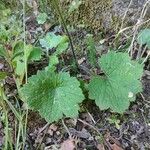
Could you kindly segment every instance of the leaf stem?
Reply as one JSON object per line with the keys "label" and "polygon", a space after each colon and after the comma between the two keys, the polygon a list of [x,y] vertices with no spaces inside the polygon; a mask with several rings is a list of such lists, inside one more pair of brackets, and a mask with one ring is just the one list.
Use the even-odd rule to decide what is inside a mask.
{"label": "leaf stem", "polygon": [[62,12],[59,6],[58,0],[53,0],[53,3],[55,8],[58,13],[58,15],[59,15],[63,26],[66,32],[66,33],[68,36],[71,48],[72,53],[74,58],[75,64],[77,68],[78,69],[79,69],[79,65],[77,60],[74,48],[71,36],[67,28],[67,26],[65,22],[64,18],[62,14]]}
{"label": "leaf stem", "polygon": [[27,58],[26,60],[27,56],[26,49],[25,50],[26,42],[26,33],[25,20],[25,0],[23,0],[23,4],[22,2],[23,8],[23,32],[24,38],[23,36],[24,46],[24,54],[25,68],[25,81],[27,84],[27,77],[28,79],[27,72]]}

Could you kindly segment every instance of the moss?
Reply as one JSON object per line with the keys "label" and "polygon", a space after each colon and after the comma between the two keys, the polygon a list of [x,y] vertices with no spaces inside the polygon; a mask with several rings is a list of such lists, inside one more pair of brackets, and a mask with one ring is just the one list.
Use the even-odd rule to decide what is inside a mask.
{"label": "moss", "polygon": [[[77,26],[82,24],[83,25],[87,28],[89,28],[93,30],[99,30],[103,28],[111,26],[111,22],[110,21],[112,20],[110,15],[110,11],[112,6],[112,0],[87,0],[83,2],[82,3],[77,11],[75,11],[71,14],[66,16],[66,20],[67,20],[69,24]],[[68,10],[70,4],[72,0],[67,0],[69,1],[63,0],[61,4],[62,8],[64,8],[64,10]],[[64,13],[67,14],[67,11]]]}

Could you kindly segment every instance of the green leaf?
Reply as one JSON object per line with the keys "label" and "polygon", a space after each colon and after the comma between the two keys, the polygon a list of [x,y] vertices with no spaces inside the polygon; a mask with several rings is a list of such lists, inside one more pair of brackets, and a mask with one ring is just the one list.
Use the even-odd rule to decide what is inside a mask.
{"label": "green leaf", "polygon": [[13,55],[16,55],[18,53],[23,52],[24,48],[24,42],[22,41],[18,41],[14,43],[13,44]]}
{"label": "green leaf", "polygon": [[145,29],[143,30],[139,33],[138,38],[137,40],[139,44],[143,45],[146,44],[150,49],[150,29]]}
{"label": "green leaf", "polygon": [[0,45],[0,55],[1,57],[5,57],[6,59],[7,55],[6,51],[3,46],[3,45]]}
{"label": "green leaf", "polygon": [[23,43],[24,42],[20,41],[16,43],[13,49],[13,58],[11,59],[16,59],[14,58],[19,57],[23,58],[24,56],[23,57],[24,51],[24,47],[25,49],[26,55],[26,59],[29,61],[35,61],[40,60],[42,55],[42,51],[41,48],[32,46],[33,45],[25,45],[25,48]]}
{"label": "green leaf", "polygon": [[97,62],[96,64],[97,60],[96,59],[96,52],[95,43],[93,38],[92,35],[88,35],[86,40],[87,46],[87,48],[88,52],[87,50],[88,59],[89,63],[93,66],[91,67],[96,67]]}
{"label": "green leaf", "polygon": [[0,28],[0,41],[2,42],[6,42],[8,39],[8,34],[5,28],[5,26],[1,25]]}
{"label": "green leaf", "polygon": [[55,35],[53,32],[49,33],[51,32],[47,33],[47,35],[42,39],[40,39],[40,43],[42,47],[46,48],[47,50],[50,49],[55,48],[60,44],[64,42],[66,42],[67,37],[65,36]]}
{"label": "green leaf", "polygon": [[42,50],[38,47],[32,47],[32,49],[28,57],[28,60],[35,61],[37,61],[41,59],[42,54]]}
{"label": "green leaf", "polygon": [[67,42],[62,42],[64,43],[60,43],[57,48],[55,54],[58,55],[62,54],[68,47],[69,43]]}
{"label": "green leaf", "polygon": [[58,57],[55,55],[51,55],[49,60],[49,64],[50,66],[54,66],[58,64],[59,62]]}
{"label": "green leaf", "polygon": [[[13,57],[12,59],[13,65],[15,69],[15,73],[20,76],[23,76],[25,72],[25,62],[32,61],[36,61],[41,59],[42,51],[39,47],[34,47],[31,45],[25,45],[25,49],[23,43],[21,42],[17,42],[14,47],[13,50]],[[24,54],[24,50],[26,53],[26,54],[25,56]],[[25,57],[26,56],[26,59]]]}
{"label": "green leaf", "polygon": [[14,45],[13,48],[13,53],[12,60],[16,58],[14,57],[17,57],[23,54],[24,48],[24,42],[22,41],[18,41],[13,44]]}
{"label": "green leaf", "polygon": [[143,71],[143,66],[134,61],[132,61],[128,55],[129,54],[123,53],[116,53],[112,51],[107,54],[102,56],[99,60],[99,64],[101,68],[105,74],[105,76],[96,76],[92,77],[92,79],[89,84],[89,95],[90,99],[95,99],[96,103],[102,110],[110,108],[114,111],[119,113],[123,113],[129,106],[130,102],[131,101],[135,100],[135,94],[142,91],[142,87],[141,83],[139,79],[141,78]]}
{"label": "green leaf", "polygon": [[38,24],[44,24],[46,21],[48,17],[46,13],[39,13],[38,17],[37,15],[37,20]]}
{"label": "green leaf", "polygon": [[15,65],[14,64],[15,69],[15,73],[20,76],[24,75],[25,71],[25,63],[23,58],[21,58],[23,59],[20,58],[16,59],[14,63]]}
{"label": "green leaf", "polygon": [[0,81],[4,79],[6,79],[4,78],[8,75],[7,74],[6,72],[0,72]]}
{"label": "green leaf", "polygon": [[25,100],[30,108],[36,111],[39,111],[40,115],[46,119],[49,122],[57,121],[63,117],[64,114],[67,117],[75,117],[78,115],[79,105],[77,104],[81,103],[84,98],[84,95],[82,94],[82,90],[79,88],[80,84],[78,80],[74,77],[69,77],[71,76],[67,73],[63,73],[57,74],[53,72],[47,71],[40,71],[36,74],[29,78],[28,83],[29,84],[24,85],[22,89],[21,90],[21,94],[22,96]]}

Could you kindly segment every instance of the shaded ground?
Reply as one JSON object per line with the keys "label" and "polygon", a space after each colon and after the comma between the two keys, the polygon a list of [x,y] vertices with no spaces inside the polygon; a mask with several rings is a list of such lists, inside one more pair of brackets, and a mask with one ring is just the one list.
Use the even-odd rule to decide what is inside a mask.
{"label": "shaded ground", "polygon": [[[104,147],[109,150],[125,149],[128,150],[150,150],[150,88],[150,70],[146,70],[143,76],[142,82],[143,84],[143,93],[138,95],[135,103],[132,103],[130,109],[123,114],[124,115],[119,115],[114,113],[110,113],[110,111],[101,111],[96,107],[94,103],[89,102],[85,105],[80,113],[79,118],[75,119],[65,119],[64,126],[61,122],[49,125],[36,113],[31,111],[29,112],[27,132],[28,133],[27,137],[26,148],[27,150],[36,149],[39,147],[39,149],[60,149],[67,140],[70,139],[69,134],[71,135],[72,140],[69,140],[69,145],[73,145],[77,150],[81,150],[85,149],[90,150],[100,150]],[[12,104],[15,104],[13,96],[17,94],[15,89],[16,89],[13,79],[10,76],[6,81],[5,87],[7,95],[9,98]],[[43,69],[47,64],[47,60],[42,60],[44,61],[31,64],[29,66],[29,74],[35,74],[38,69]],[[3,139],[4,135],[3,130],[3,123],[0,123],[0,146],[4,142]],[[9,115],[10,127],[14,129],[14,117],[12,112],[10,110]],[[4,64],[2,70],[9,69],[6,64],[2,59],[0,64]]]}

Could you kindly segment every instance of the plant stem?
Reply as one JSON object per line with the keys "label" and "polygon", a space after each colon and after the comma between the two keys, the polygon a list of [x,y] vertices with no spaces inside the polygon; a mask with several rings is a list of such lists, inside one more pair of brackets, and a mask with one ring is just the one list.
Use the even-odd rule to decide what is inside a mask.
{"label": "plant stem", "polygon": [[13,150],[12,141],[9,130],[9,126],[8,115],[8,111],[5,105],[7,105],[5,103],[6,97],[4,93],[4,90],[1,84],[0,87],[0,95],[1,99],[0,100],[1,100],[0,104],[2,107],[5,118],[4,123],[5,126],[4,131],[5,136],[4,149],[8,150],[6,149],[8,149],[9,146],[10,148],[10,150]]}
{"label": "plant stem", "polygon": [[24,35],[23,39],[24,43],[24,54],[25,68],[25,81],[27,84],[27,77],[28,79],[27,74],[27,55],[25,47],[26,45],[26,33],[25,20],[25,0],[23,0],[23,4],[22,2],[23,8],[23,30],[24,34],[22,35]]}
{"label": "plant stem", "polygon": [[[26,31],[25,16],[25,0],[23,0],[23,25],[24,39],[24,54],[25,68],[25,83],[29,82],[28,81],[28,70],[27,57],[27,53],[25,48],[26,46]],[[22,146],[24,150],[26,138],[27,133],[26,129],[27,130],[28,115],[28,108],[26,109],[25,118],[25,122],[24,129],[22,126],[22,132],[23,146]]]}
{"label": "plant stem", "polygon": [[55,8],[57,12],[60,17],[62,24],[66,32],[66,33],[68,36],[71,48],[72,53],[74,58],[75,64],[77,68],[78,69],[79,69],[79,65],[77,60],[74,48],[71,36],[67,28],[67,27],[66,23],[62,14],[62,11],[60,9],[58,0],[53,0],[53,3]]}

